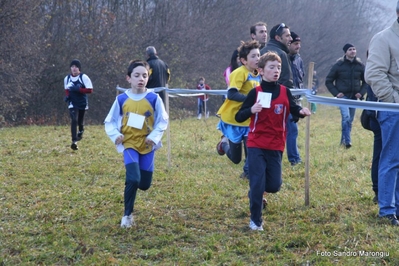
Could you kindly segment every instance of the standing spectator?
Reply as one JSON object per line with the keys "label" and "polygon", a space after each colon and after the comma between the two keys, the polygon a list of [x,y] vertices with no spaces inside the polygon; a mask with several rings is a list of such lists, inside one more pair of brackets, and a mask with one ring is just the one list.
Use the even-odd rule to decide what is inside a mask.
{"label": "standing spectator", "polygon": [[[238,49],[240,58],[242,65],[230,74],[230,86],[227,93],[227,98],[218,111],[217,114],[220,118],[217,128],[223,133],[221,139],[218,143],[216,148],[219,155],[226,155],[233,163],[238,164],[242,161],[242,142],[244,145],[245,158],[246,156],[246,141],[249,129],[249,119],[244,121],[238,122],[235,119],[235,115],[244,101],[249,91],[258,85],[261,79],[257,71],[259,58],[259,43],[256,41],[251,41],[247,42],[242,42],[240,47]],[[247,178],[248,172],[246,161],[243,168],[243,173],[239,176],[242,178]]]}
{"label": "standing spectator", "polygon": [[258,22],[253,25],[250,28],[251,39],[254,40],[258,41],[260,45],[260,50],[264,48],[267,42],[267,24],[264,22]]}
{"label": "standing spectator", "polygon": [[[364,79],[364,73],[365,67],[359,58],[356,57],[356,49],[354,45],[348,43],[343,46],[344,56],[338,59],[336,63],[331,68],[326,78],[325,84],[330,92],[335,97],[345,99],[356,100],[361,99],[366,92],[367,85]],[[342,123],[342,131],[340,144],[348,149],[352,147],[351,136],[351,131],[356,109],[344,106],[340,107]]]}
{"label": "standing spectator", "polygon": [[[205,94],[201,96],[198,96],[198,101],[197,108],[198,106],[197,118],[200,119],[201,119],[202,115],[202,112],[206,112],[205,117],[208,118],[209,116],[209,111],[207,111],[206,106],[206,101],[208,101],[209,97],[207,94]],[[205,84],[205,79],[204,77],[200,77],[198,81],[197,90],[211,90],[211,89],[209,85]]]}
{"label": "standing spectator", "polygon": [[[262,77],[262,81],[260,85],[250,91],[247,97],[235,117],[238,122],[246,121],[250,117],[250,129],[247,143],[248,147],[249,187],[250,208],[251,216],[249,226],[251,230],[258,230],[263,231],[262,220],[262,198],[265,191],[269,193],[275,193],[279,191],[282,183],[282,170],[281,166],[282,156],[284,149],[286,137],[285,125],[287,122],[289,112],[298,117],[310,116],[310,111],[296,104],[290,90],[284,86],[277,83],[281,69],[281,60],[275,52],[268,52],[261,57],[258,64],[260,73]],[[267,100],[259,100],[261,94],[267,94],[272,97]]]}
{"label": "standing spectator", "polygon": [[[381,102],[394,103],[399,104],[399,28],[399,0],[396,8],[397,18],[390,27],[376,34],[372,39],[369,46],[369,55],[367,61],[365,74],[366,80],[379,100]],[[399,143],[397,139],[399,134],[399,113],[390,111],[378,111],[377,118],[380,124],[382,139],[382,148],[380,156],[378,176],[378,194],[379,216],[387,219],[395,226],[399,226],[399,222],[397,216],[399,213],[399,182],[398,178],[399,160]]]}
{"label": "standing spectator", "polygon": [[[313,73],[312,89],[311,93],[312,95],[316,95],[318,91],[319,83],[319,82],[316,70],[314,70]],[[316,104],[312,102],[311,105],[311,111],[314,115],[315,114],[317,109],[317,105]]]}
{"label": "standing spectator", "polygon": [[[150,67],[149,74],[149,79],[147,84],[147,88],[168,87],[168,83],[170,79],[170,71],[168,65],[162,60],[158,57],[156,49],[152,46],[148,46],[146,49],[147,61]],[[164,104],[165,102],[165,94],[164,90],[158,92]]]}
{"label": "standing spectator", "polygon": [[293,80],[293,76],[290,63],[288,56],[289,51],[288,49],[289,45],[292,40],[290,31],[289,27],[282,23],[277,25],[276,25],[271,29],[270,34],[270,39],[266,46],[260,51],[262,55],[268,51],[273,51],[278,54],[282,61],[280,78],[279,78],[278,82],[283,85],[290,89],[294,87]]}
{"label": "standing spectator", "polygon": [[[382,143],[381,130],[380,125],[377,119],[376,112],[375,110],[365,110],[369,119],[368,121],[369,127],[373,133],[374,137],[373,146],[373,154],[371,170],[372,189],[375,195],[373,199],[373,203],[378,203],[378,172],[380,156],[382,147]],[[366,101],[373,101],[377,103],[378,99],[373,92],[370,86],[367,84],[367,94]]]}
{"label": "standing spectator", "polygon": [[124,162],[126,170],[126,176],[124,194],[124,214],[121,220],[121,227],[128,228],[134,225],[133,213],[137,190],[147,190],[151,185],[153,176],[155,151],[162,146],[161,141],[162,136],[168,125],[168,115],[165,110],[163,103],[158,95],[151,91],[147,90],[146,86],[149,74],[149,66],[147,62],[139,60],[135,60],[130,62],[127,73],[127,80],[132,87],[124,93],[117,96],[105,120],[105,130],[110,139],[116,145],[118,152],[123,152]]}
{"label": "standing spectator", "polygon": [[[292,40],[288,47],[289,51],[289,56],[293,77],[294,89],[303,89],[303,81],[305,74],[304,68],[303,61],[299,53],[301,46],[301,41],[300,37],[295,32],[291,31],[291,36]],[[297,118],[293,118],[292,114],[290,114],[287,121],[287,137],[286,141],[287,157],[292,167],[302,162],[298,148],[297,143],[298,131]],[[295,102],[297,105],[301,105],[301,96],[294,96]]]}
{"label": "standing spectator", "polygon": [[87,94],[93,93],[93,86],[91,81],[89,77],[85,74],[81,73],[81,63],[78,59],[74,59],[70,64],[70,68],[71,74],[67,75],[64,79],[64,87],[66,96],[64,100],[68,103],[68,107],[71,120],[71,129],[72,143],[70,147],[74,150],[78,150],[77,142],[83,138],[84,128],[84,119],[85,111],[88,110],[88,99]]}

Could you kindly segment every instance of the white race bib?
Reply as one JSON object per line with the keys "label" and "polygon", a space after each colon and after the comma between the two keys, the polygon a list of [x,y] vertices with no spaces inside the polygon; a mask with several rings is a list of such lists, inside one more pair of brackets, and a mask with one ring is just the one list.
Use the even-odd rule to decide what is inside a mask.
{"label": "white race bib", "polygon": [[128,126],[139,129],[142,129],[144,124],[145,118],[145,116],[136,114],[134,113],[129,113],[129,117],[127,123]]}
{"label": "white race bib", "polygon": [[271,99],[272,95],[271,93],[262,92],[258,92],[257,98],[257,102],[259,102],[262,106],[264,108],[270,108],[271,103]]}

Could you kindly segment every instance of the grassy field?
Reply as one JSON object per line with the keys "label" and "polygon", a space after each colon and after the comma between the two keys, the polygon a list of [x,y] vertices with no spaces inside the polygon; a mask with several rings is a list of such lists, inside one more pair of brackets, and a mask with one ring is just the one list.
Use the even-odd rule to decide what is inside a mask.
{"label": "grassy field", "polygon": [[[156,167],[152,187],[147,191],[138,191],[135,214],[136,226],[130,229],[120,229],[120,221],[123,211],[124,168],[122,156],[117,153],[101,126],[87,126],[84,138],[79,145],[79,151],[71,151],[69,126],[0,128],[0,265],[399,265],[398,229],[377,220],[378,206],[372,203],[373,193],[371,188],[370,165],[372,150],[372,133],[361,128],[357,115],[352,134],[353,148],[346,150],[339,146],[340,134],[340,116],[337,107],[318,106],[318,112],[311,117],[310,150],[310,207],[304,204],[304,179],[305,169],[304,164],[291,168],[284,153],[283,168],[283,185],[280,193],[267,195],[269,204],[263,216],[265,232],[253,232],[248,229],[249,219],[248,182],[239,178],[243,164],[234,165],[224,156],[216,155],[215,146],[221,135],[216,129],[217,117],[199,121],[194,118],[171,121],[171,165],[168,164],[166,134],[163,147],[156,155]],[[305,120],[299,122],[300,130],[299,142],[302,158],[305,159]]]}

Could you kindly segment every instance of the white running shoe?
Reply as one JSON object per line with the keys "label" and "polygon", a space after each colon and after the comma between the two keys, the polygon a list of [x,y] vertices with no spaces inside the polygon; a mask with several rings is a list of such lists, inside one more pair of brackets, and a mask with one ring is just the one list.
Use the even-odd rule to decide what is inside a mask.
{"label": "white running shoe", "polygon": [[263,231],[263,228],[261,224],[261,226],[257,226],[251,219],[250,221],[249,228],[252,230],[257,231],[255,230],[259,231]]}
{"label": "white running shoe", "polygon": [[134,225],[134,221],[133,216],[131,213],[129,216],[123,216],[121,222],[121,227],[124,228],[129,228],[133,226]]}
{"label": "white running shoe", "polygon": [[199,121],[202,117],[202,114],[200,114],[202,113],[198,114],[197,118]]}

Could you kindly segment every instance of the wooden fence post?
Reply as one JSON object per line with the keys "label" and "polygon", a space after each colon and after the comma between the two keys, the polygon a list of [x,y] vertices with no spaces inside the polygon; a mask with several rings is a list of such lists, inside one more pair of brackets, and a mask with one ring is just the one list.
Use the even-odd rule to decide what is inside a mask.
{"label": "wooden fence post", "polygon": [[[305,157],[306,155],[305,162],[305,206],[309,206],[310,202],[310,172],[309,160],[310,152],[310,117],[309,115],[306,119],[306,125],[305,152]],[[308,86],[311,91],[313,81],[314,61],[309,63],[308,76]],[[310,110],[310,103],[308,101],[307,105]]]}

